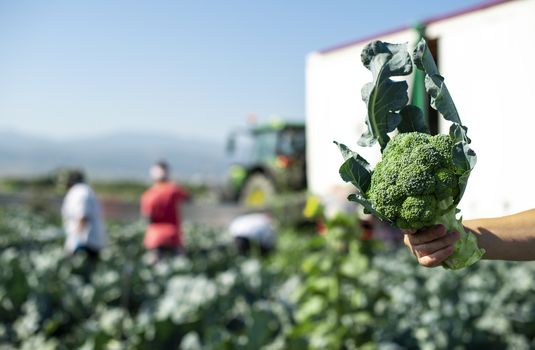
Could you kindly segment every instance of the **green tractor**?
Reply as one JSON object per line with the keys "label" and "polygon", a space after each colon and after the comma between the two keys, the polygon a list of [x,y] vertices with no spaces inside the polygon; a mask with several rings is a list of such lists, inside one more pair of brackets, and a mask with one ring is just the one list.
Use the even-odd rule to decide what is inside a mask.
{"label": "green tractor", "polygon": [[227,145],[227,151],[230,161],[227,179],[227,197],[245,206],[252,207],[264,207],[276,193],[288,191],[298,191],[306,188],[306,151],[305,127],[303,123],[287,123],[278,121],[266,124],[258,125],[245,129],[234,131],[229,137]]}

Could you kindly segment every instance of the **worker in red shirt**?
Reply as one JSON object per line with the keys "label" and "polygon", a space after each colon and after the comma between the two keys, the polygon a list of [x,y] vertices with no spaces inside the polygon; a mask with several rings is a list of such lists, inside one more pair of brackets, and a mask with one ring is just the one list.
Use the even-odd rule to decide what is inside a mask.
{"label": "worker in red shirt", "polygon": [[168,164],[163,161],[159,161],[150,168],[150,176],[154,183],[141,197],[141,214],[147,219],[148,224],[144,240],[144,246],[153,253],[152,261],[156,262],[164,255],[177,255],[183,252],[183,241],[181,227],[181,216],[180,211],[181,203],[189,198],[189,194],[181,187],[170,180],[170,172]]}

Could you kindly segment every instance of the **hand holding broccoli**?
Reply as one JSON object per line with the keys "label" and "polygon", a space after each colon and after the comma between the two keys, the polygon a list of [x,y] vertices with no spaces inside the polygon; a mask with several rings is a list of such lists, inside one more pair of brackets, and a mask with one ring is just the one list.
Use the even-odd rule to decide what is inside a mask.
{"label": "hand holding broccoli", "polygon": [[414,254],[422,266],[431,267],[435,267],[441,265],[447,258],[453,254],[455,244],[459,239],[461,235],[457,232],[447,232],[445,226],[441,225],[437,225],[416,231],[412,230],[403,230],[404,236],[404,243]]}

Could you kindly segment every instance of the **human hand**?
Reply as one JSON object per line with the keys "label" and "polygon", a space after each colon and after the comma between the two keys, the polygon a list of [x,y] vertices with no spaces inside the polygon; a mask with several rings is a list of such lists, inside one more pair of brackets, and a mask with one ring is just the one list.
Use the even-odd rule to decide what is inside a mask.
{"label": "human hand", "polygon": [[445,226],[441,225],[436,225],[431,227],[418,230],[403,230],[404,236],[404,243],[412,252],[417,258],[420,265],[427,267],[434,267],[438,266],[453,253],[455,242],[460,238],[460,234],[457,232],[447,232]]}

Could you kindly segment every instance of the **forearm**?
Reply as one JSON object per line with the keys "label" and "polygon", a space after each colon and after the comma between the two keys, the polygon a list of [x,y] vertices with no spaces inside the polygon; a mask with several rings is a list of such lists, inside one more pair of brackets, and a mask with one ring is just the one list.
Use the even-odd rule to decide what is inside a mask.
{"label": "forearm", "polygon": [[486,259],[519,261],[524,260],[535,260],[535,209],[503,217],[472,220],[467,220],[463,222],[464,226],[476,234],[478,239],[478,244],[480,248],[484,248],[486,252],[483,258]]}
{"label": "forearm", "polygon": [[84,217],[82,217],[78,222],[77,228],[78,234],[82,234],[85,232],[89,222],[88,218]]}

